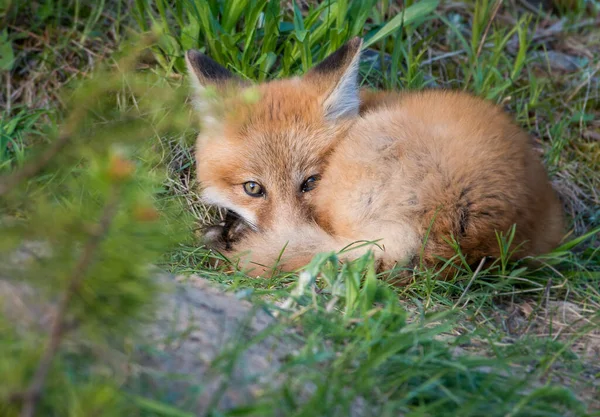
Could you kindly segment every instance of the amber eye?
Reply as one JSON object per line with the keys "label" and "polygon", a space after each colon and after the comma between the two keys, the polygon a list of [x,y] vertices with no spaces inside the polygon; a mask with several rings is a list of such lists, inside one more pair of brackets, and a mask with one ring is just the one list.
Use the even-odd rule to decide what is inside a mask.
{"label": "amber eye", "polygon": [[245,183],[244,182],[243,187],[245,192],[249,195],[253,197],[260,197],[264,196],[264,194],[263,187],[259,184],[253,181],[249,181]]}
{"label": "amber eye", "polygon": [[317,175],[313,175],[305,180],[302,185],[301,188],[301,192],[307,192],[313,190],[316,186],[317,181],[321,178]]}

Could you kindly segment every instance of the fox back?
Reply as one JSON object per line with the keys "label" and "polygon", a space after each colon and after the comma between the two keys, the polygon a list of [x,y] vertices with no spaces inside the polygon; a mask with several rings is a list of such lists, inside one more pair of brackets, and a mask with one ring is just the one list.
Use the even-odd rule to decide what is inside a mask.
{"label": "fox back", "polygon": [[497,233],[507,237],[512,226],[516,226],[512,246],[513,258],[543,254],[551,250],[560,242],[564,229],[562,207],[530,138],[498,107],[484,100],[462,92],[430,90],[390,95],[386,103],[366,112],[354,126],[347,138],[338,145],[332,155],[315,194],[317,222],[323,227],[347,238],[381,239],[387,250],[380,256],[386,268],[400,261],[404,264],[435,264],[438,258],[449,259],[455,255],[458,246],[469,264],[477,264],[483,257],[498,258],[501,254]]}
{"label": "fox back", "polygon": [[535,255],[551,250],[561,239],[564,225],[561,205],[528,135],[494,104],[465,93],[440,91],[393,93],[358,89],[358,68],[361,40],[356,37],[303,76],[250,85],[202,54],[190,50],[185,57],[196,88],[196,104],[203,124],[196,148],[198,175],[204,200],[236,213],[233,221],[208,229],[207,244],[253,268],[258,276],[278,263],[280,269],[291,270],[304,266],[318,252],[339,251],[356,241],[376,242],[344,253],[347,260],[372,249],[381,269],[420,262],[432,266],[455,255],[457,246],[470,264],[483,258],[501,256],[497,236],[517,225],[513,242],[514,258]]}

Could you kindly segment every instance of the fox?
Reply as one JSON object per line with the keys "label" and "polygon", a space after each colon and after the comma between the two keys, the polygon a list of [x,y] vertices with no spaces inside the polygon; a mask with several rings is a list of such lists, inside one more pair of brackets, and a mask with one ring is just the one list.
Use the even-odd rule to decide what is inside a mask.
{"label": "fox", "polygon": [[203,202],[228,211],[224,221],[206,228],[203,243],[255,278],[296,271],[307,265],[317,253],[338,252],[340,262],[348,262],[370,252],[379,271],[414,268],[419,265],[446,270],[502,257],[498,234],[507,234],[514,227],[510,250],[510,260],[530,258],[550,252],[560,244],[566,226],[562,205],[530,135],[497,104],[464,91],[431,88],[412,91],[388,91],[359,86],[359,66],[363,40],[355,36],[303,74],[257,83],[244,79],[197,50],[186,50],[185,59],[193,90],[193,103],[201,124],[195,147],[197,177]]}

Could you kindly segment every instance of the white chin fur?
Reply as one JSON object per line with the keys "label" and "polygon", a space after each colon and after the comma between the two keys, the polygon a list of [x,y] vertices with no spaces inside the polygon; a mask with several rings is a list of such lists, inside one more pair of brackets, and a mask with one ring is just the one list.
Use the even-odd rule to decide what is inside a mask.
{"label": "white chin fur", "polygon": [[234,204],[221,192],[216,187],[206,187],[203,191],[201,195],[202,200],[207,204],[213,205],[234,211],[246,221],[252,229],[256,229],[257,220],[255,215],[252,211],[239,207]]}

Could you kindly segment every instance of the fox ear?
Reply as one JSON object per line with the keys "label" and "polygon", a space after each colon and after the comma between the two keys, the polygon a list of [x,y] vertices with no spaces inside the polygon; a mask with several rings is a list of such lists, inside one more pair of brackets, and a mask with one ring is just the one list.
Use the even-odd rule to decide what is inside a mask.
{"label": "fox ear", "polygon": [[189,50],[185,52],[185,57],[188,73],[192,79],[192,83],[195,89],[202,92],[208,85],[221,86],[230,81],[237,79],[230,71],[206,55],[196,50]]}
{"label": "fox ear", "polygon": [[189,77],[194,93],[194,106],[200,113],[203,123],[208,124],[213,124],[219,120],[218,113],[219,102],[227,93],[226,89],[237,85],[241,86],[243,83],[241,79],[236,76],[224,67],[206,55],[196,50],[188,50],[185,54],[185,58]]}
{"label": "fox ear", "polygon": [[334,121],[343,118],[352,117],[358,114],[360,104],[358,75],[360,54],[363,39],[355,37],[349,41],[314,67],[306,74],[305,79],[309,80],[315,84],[324,98],[323,105],[326,119]]}

